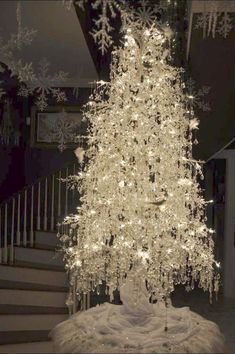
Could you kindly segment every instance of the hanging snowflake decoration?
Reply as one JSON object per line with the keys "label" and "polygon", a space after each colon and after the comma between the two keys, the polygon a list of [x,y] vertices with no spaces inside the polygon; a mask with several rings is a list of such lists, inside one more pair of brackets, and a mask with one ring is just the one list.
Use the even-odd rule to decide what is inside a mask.
{"label": "hanging snowflake decoration", "polygon": [[76,130],[77,130],[79,124],[70,119],[69,118],[67,113],[64,109],[60,114],[60,118],[53,124],[51,124],[51,127],[50,132],[53,138],[53,141],[57,141],[58,143],[58,149],[62,152],[67,148],[67,144],[72,142],[75,141],[76,134]]}
{"label": "hanging snowflake decoration", "polygon": [[189,78],[186,82],[185,87],[186,85],[186,89],[188,100],[188,108],[194,109],[201,110],[205,112],[211,110],[209,103],[204,101],[204,97],[208,94],[210,90],[210,86],[201,86],[203,87],[197,90],[195,81],[191,78]]}
{"label": "hanging snowflake decoration", "polygon": [[[113,44],[112,33],[114,29],[111,24],[111,19],[116,18],[117,14],[120,14],[122,22],[124,26],[129,22],[135,22],[138,27],[142,27],[144,25],[151,26],[158,21],[158,16],[162,14],[167,8],[170,3],[165,0],[161,0],[156,3],[148,0],[137,0],[133,6],[129,5],[127,1],[123,0],[91,0],[90,2],[93,9],[97,12],[98,16],[94,21],[94,28],[91,33],[94,39],[103,55],[112,44]],[[84,6],[87,0],[78,0],[73,3],[80,8],[84,10]]]}
{"label": "hanging snowflake decoration", "polygon": [[203,29],[203,38],[207,37],[211,35],[214,39],[217,32],[220,35],[226,39],[233,27],[232,18],[229,12],[231,12],[230,1],[213,1],[206,3],[207,7],[206,7],[204,12],[197,16],[195,25],[195,29]]}
{"label": "hanging snowflake decoration", "polygon": [[72,7],[74,2],[73,0],[62,0],[62,5],[66,7],[66,9],[71,10]]}
{"label": "hanging snowflake decoration", "polygon": [[24,62],[20,57],[19,59],[20,52],[26,46],[31,44],[37,31],[22,26],[21,11],[21,4],[18,0],[16,11],[17,27],[18,25],[17,33],[11,35],[9,40],[5,41],[0,37],[0,60],[6,64],[11,72],[11,76],[16,76],[21,84],[18,94],[21,96],[27,96],[31,94],[37,94],[37,99],[36,103],[39,109],[42,110],[47,106],[47,100],[49,95],[51,95],[55,98],[57,102],[65,101],[66,99],[65,93],[60,89],[55,87],[61,86],[61,83],[66,82],[67,74],[61,71],[53,75],[49,75],[49,62],[45,59],[41,60],[39,63],[38,73],[35,70],[32,62]]}
{"label": "hanging snowflake decoration", "polygon": [[116,10],[120,10],[120,4],[124,2],[121,1],[111,0],[97,0],[92,4],[92,8],[97,11],[101,10],[101,12],[97,20],[95,20],[95,27],[93,31],[91,33],[93,37],[95,42],[100,46],[98,47],[102,50],[101,51],[103,55],[112,44],[113,42],[111,34],[111,32],[115,29],[111,26],[110,21],[110,17],[115,18],[117,14]]}
{"label": "hanging snowflake decoration", "polygon": [[0,55],[1,61],[5,63],[11,71],[13,76],[18,76],[22,73],[27,71],[33,63],[27,64],[22,64],[22,60],[15,58],[17,57],[16,52],[20,50],[26,46],[31,44],[36,33],[36,31],[34,30],[24,28],[24,29],[18,27],[19,32],[15,34],[11,34],[10,38],[5,42],[1,36],[0,39]]}
{"label": "hanging snowflake decoration", "polygon": [[136,24],[142,27],[144,25],[151,26],[155,23],[156,23],[158,17],[156,16],[160,15],[166,10],[167,6],[167,2],[165,1],[160,1],[159,4],[155,4],[151,3],[150,2],[145,0],[141,0],[139,5],[135,8],[131,8],[131,12],[133,13],[133,16]]}
{"label": "hanging snowflake decoration", "polygon": [[232,17],[230,16],[228,12],[220,13],[215,12],[217,13],[210,14],[212,13],[203,13],[198,16],[196,20],[195,27],[195,29],[203,29],[203,38],[207,37],[211,34],[214,39],[216,34],[217,33],[226,39],[233,27],[232,21]]}
{"label": "hanging snowflake decoration", "polygon": [[26,46],[31,44],[37,32],[36,30],[27,28],[22,26],[21,9],[21,4],[19,0],[17,3],[16,9],[17,31],[16,33],[11,34],[10,38],[6,42],[0,36],[0,53],[1,61],[8,65],[9,69],[12,71],[12,75],[18,75],[19,70],[22,66],[22,61],[15,58],[15,52],[22,49]]}
{"label": "hanging snowflake decoration", "polygon": [[85,9],[85,3],[87,3],[87,0],[75,0],[74,3],[76,5],[84,11]]}
{"label": "hanging snowflake decoration", "polygon": [[43,58],[39,63],[39,67],[37,75],[33,74],[29,77],[25,78],[24,82],[26,83],[26,87],[22,85],[19,91],[19,95],[23,96],[27,96],[31,94],[35,94],[38,96],[36,103],[37,107],[42,111],[47,107],[47,100],[49,95],[56,99],[57,104],[66,100],[66,96],[64,91],[56,87],[61,86],[61,83],[66,82],[67,74],[61,71],[53,75],[49,74],[50,65],[46,58]]}
{"label": "hanging snowflake decoration", "polygon": [[[103,55],[107,50],[111,46],[113,42],[112,38],[111,33],[114,29],[110,23],[110,18],[116,18],[117,14],[121,10],[121,6],[124,4],[124,0],[95,0],[91,1],[92,8],[98,13],[98,17],[94,21],[94,28],[91,34],[94,40],[98,45]],[[74,3],[76,5],[84,11],[84,6],[87,0],[75,0]],[[61,0],[65,3],[70,2],[70,0]],[[68,6],[65,7],[69,8]]]}
{"label": "hanging snowflake decoration", "polygon": [[225,38],[228,36],[233,27],[232,21],[232,17],[226,12],[225,11],[222,15],[220,20],[218,24],[217,33],[218,33]]}
{"label": "hanging snowflake decoration", "polygon": [[203,29],[203,38],[207,37],[206,36],[207,25],[209,17],[209,13],[201,13],[201,14],[197,16],[196,21],[194,28],[197,29]]}

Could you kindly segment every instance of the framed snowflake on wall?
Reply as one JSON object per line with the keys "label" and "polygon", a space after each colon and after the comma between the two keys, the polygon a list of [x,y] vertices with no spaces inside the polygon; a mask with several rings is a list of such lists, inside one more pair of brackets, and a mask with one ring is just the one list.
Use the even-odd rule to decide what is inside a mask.
{"label": "framed snowflake on wall", "polygon": [[31,111],[31,146],[39,147],[44,148],[58,148],[61,152],[67,148],[73,148],[76,146],[76,142],[79,136],[85,136],[87,128],[82,119],[82,113],[79,107],[75,106],[68,107],[54,106],[48,107],[45,111],[41,112],[35,105]]}

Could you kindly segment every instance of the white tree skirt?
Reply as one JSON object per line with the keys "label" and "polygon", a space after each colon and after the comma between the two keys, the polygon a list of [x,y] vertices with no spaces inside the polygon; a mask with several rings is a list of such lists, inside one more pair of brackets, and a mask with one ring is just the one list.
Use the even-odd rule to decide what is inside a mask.
{"label": "white tree skirt", "polygon": [[[148,300],[148,295],[143,285],[136,297],[136,291],[132,282],[128,281],[121,289],[121,298],[124,305],[115,305],[108,303],[97,306],[86,311],[75,314],[68,320],[57,325],[51,333],[56,353],[225,353],[224,339],[216,324],[191,311],[188,307],[176,308],[169,306],[166,310],[165,303],[150,304]],[[136,298],[136,303],[132,300]]]}

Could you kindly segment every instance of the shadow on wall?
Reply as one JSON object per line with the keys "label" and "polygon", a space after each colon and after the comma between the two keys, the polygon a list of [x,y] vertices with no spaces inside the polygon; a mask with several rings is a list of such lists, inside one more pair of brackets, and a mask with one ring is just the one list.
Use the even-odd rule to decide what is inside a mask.
{"label": "shadow on wall", "polygon": [[25,186],[34,183],[38,178],[50,175],[68,163],[77,162],[77,160],[72,149],[68,149],[61,153],[56,149],[42,149],[26,147],[4,147],[6,146],[0,148],[0,161],[1,165],[0,172],[0,203],[9,198],[15,193],[22,189]]}
{"label": "shadow on wall", "polygon": [[22,147],[2,146],[0,148],[0,165],[1,163],[0,172],[0,202],[5,200],[20,189],[25,185],[24,166],[24,150]]}
{"label": "shadow on wall", "polygon": [[[212,156],[231,140],[235,135],[235,124],[234,120],[235,104],[234,95],[235,97],[235,73],[234,64],[235,48],[234,44],[235,40],[235,28],[234,26],[226,39],[218,35],[214,39],[210,37],[203,39],[202,30],[193,30],[192,33],[189,64],[190,74],[197,83],[197,87],[209,86],[211,88],[208,95],[204,97],[204,101],[210,103],[211,111],[206,112],[200,111],[196,111],[197,115],[200,120],[199,130],[197,134],[198,145],[194,146],[194,156],[199,159],[206,160]],[[232,14],[233,22],[235,19],[235,14]],[[196,15],[194,18],[193,28],[194,28]]]}
{"label": "shadow on wall", "polygon": [[[0,146],[0,203],[7,199],[20,190],[25,186],[29,185],[35,182],[38,178],[50,175],[57,171],[68,163],[78,162],[73,151],[76,148],[63,150],[62,154],[57,148],[38,148],[30,146],[30,128],[26,123],[26,117],[30,116],[33,103],[33,97],[20,103],[16,102],[15,107],[19,113],[20,123],[20,134],[22,138],[19,146]],[[62,108],[67,106],[69,107],[75,105],[81,107],[88,101],[88,98],[91,93],[91,88],[83,88],[79,89],[79,98],[74,97],[72,88],[66,88],[66,95],[68,99],[67,103],[61,106]],[[48,101],[49,106],[54,106],[57,104],[52,100]]]}
{"label": "shadow on wall", "polygon": [[38,178],[50,175],[64,166],[68,163],[77,162],[76,156],[73,151],[75,149],[67,149],[60,153],[57,149],[43,149],[26,147],[25,152],[25,165],[24,163],[25,182],[27,185],[32,183]]}

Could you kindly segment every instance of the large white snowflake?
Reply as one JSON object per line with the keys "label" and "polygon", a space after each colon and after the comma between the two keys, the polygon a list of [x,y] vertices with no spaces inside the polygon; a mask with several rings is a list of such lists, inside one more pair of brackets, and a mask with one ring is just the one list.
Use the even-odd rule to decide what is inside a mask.
{"label": "large white snowflake", "polygon": [[79,123],[70,119],[69,118],[67,113],[64,109],[60,114],[60,117],[55,121],[57,122],[51,121],[46,122],[49,126],[48,128],[50,132],[50,136],[52,137],[53,141],[57,141],[58,143],[58,148],[61,152],[65,150],[67,148],[67,144],[75,141],[75,138],[77,134],[77,128],[79,127],[80,123],[79,121]]}
{"label": "large white snowflake", "polygon": [[24,62],[20,57],[21,52],[24,48],[26,46],[31,44],[37,31],[22,26],[21,11],[21,4],[18,0],[16,10],[17,27],[17,32],[11,35],[9,39],[5,41],[0,37],[0,55],[1,61],[5,63],[11,71],[11,75],[17,77],[21,84],[18,94],[24,96],[31,94],[36,94],[37,98],[36,103],[40,110],[43,110],[47,105],[48,96],[51,95],[59,102],[66,100],[65,93],[60,89],[56,87],[62,85],[60,84],[66,80],[67,74],[61,71],[53,75],[49,75],[49,63],[46,59],[42,59],[39,63],[38,67],[38,71],[35,70],[32,62]]}
{"label": "large white snowflake", "polygon": [[25,78],[24,82],[26,83],[26,87],[22,85],[19,91],[19,95],[26,96],[34,93],[37,95],[37,99],[36,104],[40,110],[46,109],[48,96],[50,95],[55,98],[57,103],[65,101],[66,97],[65,92],[61,90],[58,86],[61,86],[61,83],[66,82],[67,74],[61,71],[51,76],[49,72],[50,64],[45,57],[39,62],[39,66],[37,74],[34,74],[29,77]]}
{"label": "large white snowflake", "polygon": [[113,42],[111,34],[111,32],[115,29],[111,26],[110,21],[110,17],[115,19],[116,15],[116,10],[120,10],[120,3],[123,1],[109,0],[97,0],[93,2],[92,7],[97,11],[101,10],[98,19],[94,21],[95,23],[95,27],[93,31],[91,33],[95,41],[99,46],[101,50],[101,51],[103,55],[112,44]]}
{"label": "large white snowflake", "polygon": [[[119,12],[120,16],[121,14],[122,22],[126,23],[134,20],[137,26],[142,27],[144,23],[151,26],[151,25],[158,20],[157,15],[161,14],[167,7],[169,3],[165,0],[161,0],[157,3],[147,0],[137,0],[135,4],[131,6],[124,0],[90,0],[93,9],[97,11],[97,17],[94,21],[94,28],[91,33],[103,55],[112,44],[113,40],[111,34],[114,29],[111,25],[110,20],[116,17]],[[76,0],[75,3],[76,5],[84,10],[84,5],[88,0]],[[71,0],[62,0],[66,2]]]}
{"label": "large white snowflake", "polygon": [[157,22],[157,14],[161,14],[166,10],[167,6],[167,1],[161,1],[157,4],[144,0],[140,0],[140,2],[138,6],[134,9],[133,7],[131,10],[133,14],[134,18],[134,19],[137,25],[141,26],[145,25],[150,26]]}

